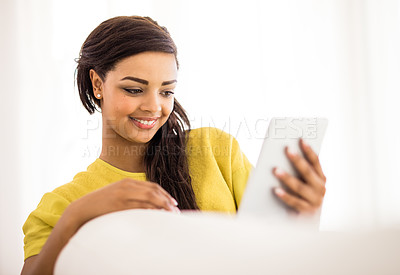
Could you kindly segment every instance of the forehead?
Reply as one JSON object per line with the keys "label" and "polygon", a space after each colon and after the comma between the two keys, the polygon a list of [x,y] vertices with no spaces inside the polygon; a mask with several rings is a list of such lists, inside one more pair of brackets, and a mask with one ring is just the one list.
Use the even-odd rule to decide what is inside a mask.
{"label": "forehead", "polygon": [[177,75],[177,66],[176,62],[175,55],[173,54],[158,52],[144,52],[123,59],[116,64],[113,70],[110,71],[107,75],[107,79],[119,80],[127,76],[132,76],[144,79],[150,82],[155,81],[161,81],[172,80],[176,79]]}

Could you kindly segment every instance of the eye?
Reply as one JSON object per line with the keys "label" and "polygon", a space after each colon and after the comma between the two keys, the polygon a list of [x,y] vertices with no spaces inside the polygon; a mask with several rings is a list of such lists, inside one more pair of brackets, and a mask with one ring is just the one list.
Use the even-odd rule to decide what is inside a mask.
{"label": "eye", "polygon": [[143,92],[141,89],[132,89],[124,88],[125,91],[131,94],[135,94],[133,95],[139,94]]}
{"label": "eye", "polygon": [[174,92],[172,91],[163,91],[161,94],[166,97],[170,97],[174,95]]}

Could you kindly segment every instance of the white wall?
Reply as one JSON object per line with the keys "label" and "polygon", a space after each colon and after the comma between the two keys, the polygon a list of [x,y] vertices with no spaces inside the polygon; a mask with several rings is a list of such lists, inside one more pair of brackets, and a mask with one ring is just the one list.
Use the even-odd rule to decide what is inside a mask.
{"label": "white wall", "polygon": [[17,10],[14,2],[1,3],[0,30],[0,35],[1,39],[0,48],[0,56],[1,64],[0,68],[1,84],[0,117],[1,132],[0,139],[1,143],[0,178],[0,218],[1,222],[0,241],[0,274],[16,274],[21,266],[22,249],[21,251],[23,234],[20,228],[24,218],[22,217],[21,184],[20,155],[20,127],[19,123],[21,109],[18,103],[20,99],[20,71],[18,67],[18,48],[16,32],[11,27],[17,25]]}

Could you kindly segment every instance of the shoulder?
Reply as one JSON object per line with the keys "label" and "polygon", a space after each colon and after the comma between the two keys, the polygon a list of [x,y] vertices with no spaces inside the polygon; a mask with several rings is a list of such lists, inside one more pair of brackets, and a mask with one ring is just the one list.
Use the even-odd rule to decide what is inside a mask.
{"label": "shoulder", "polygon": [[231,205],[233,210],[240,202],[241,196],[247,181],[248,176],[252,168],[251,164],[241,150],[238,142],[233,136],[223,130],[211,127],[205,127],[191,130],[188,135],[188,139],[187,152],[193,188],[196,194],[196,200],[203,209],[225,209],[226,205]]}
{"label": "shoulder", "polygon": [[187,151],[189,158],[194,158],[198,161],[204,161],[205,158],[208,158],[219,163],[226,162],[231,162],[233,158],[236,158],[240,155],[242,155],[239,144],[233,136],[226,132],[220,129],[212,127],[201,127],[203,128],[194,129],[189,132],[188,136]]}
{"label": "shoulder", "polygon": [[86,171],[76,174],[72,181],[59,187],[48,193],[44,194],[36,209],[30,213],[23,226],[23,231],[25,235],[24,242],[25,258],[38,254],[46,241],[52,230],[63,213],[70,203],[89,193],[110,183],[124,176],[112,171],[111,165],[107,165],[98,159],[89,166]]}
{"label": "shoulder", "polygon": [[200,127],[202,128],[193,129],[189,131],[188,136],[188,145],[207,144],[221,144],[232,143],[235,139],[228,133],[220,129],[212,127]]}
{"label": "shoulder", "polygon": [[56,188],[50,192],[45,193],[41,199],[38,205],[36,210],[39,210],[39,212],[43,213],[47,212],[57,214],[61,214],[63,211],[70,203],[79,198],[84,194],[90,191],[86,183],[91,181],[90,179],[95,176],[92,172],[88,171],[82,172],[76,174],[72,181]]}
{"label": "shoulder", "polygon": [[76,174],[70,182],[62,185],[47,193],[42,197],[41,201],[38,206],[39,207],[51,209],[59,209],[54,205],[58,206],[63,205],[64,207],[73,201],[94,190],[102,186],[103,181],[99,172],[100,168],[97,160],[89,165],[86,171],[80,172]]}
{"label": "shoulder", "polygon": [[231,136],[231,135],[224,131],[218,128],[212,127],[199,127],[201,128],[191,129],[189,132],[189,136],[201,136],[214,137],[227,136]]}

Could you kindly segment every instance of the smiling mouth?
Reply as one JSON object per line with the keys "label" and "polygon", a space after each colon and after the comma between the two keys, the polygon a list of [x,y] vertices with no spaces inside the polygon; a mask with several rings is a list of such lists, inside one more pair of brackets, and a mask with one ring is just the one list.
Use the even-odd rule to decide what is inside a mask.
{"label": "smiling mouth", "polygon": [[132,121],[138,128],[145,129],[149,129],[153,128],[157,120],[158,119],[154,119],[144,120],[131,117],[129,117]]}

